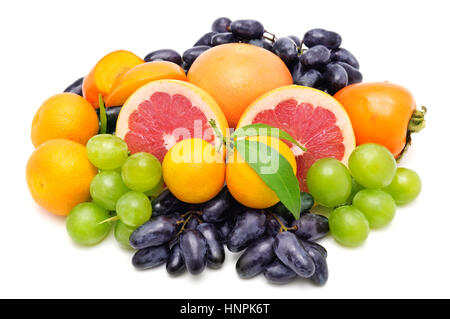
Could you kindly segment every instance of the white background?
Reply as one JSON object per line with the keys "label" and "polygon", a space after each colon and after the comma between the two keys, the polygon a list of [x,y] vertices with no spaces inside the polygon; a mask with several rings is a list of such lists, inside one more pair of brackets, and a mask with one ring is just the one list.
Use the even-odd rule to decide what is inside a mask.
{"label": "white background", "polygon": [[[331,298],[450,297],[450,277],[449,232],[450,228],[449,193],[448,125],[449,113],[449,23],[447,1],[298,1],[174,1],[1,1],[0,12],[1,171],[0,242],[0,297],[151,298]],[[74,80],[86,74],[99,58],[112,50],[128,49],[143,57],[150,51],[161,48],[173,48],[181,52],[192,45],[204,32],[208,31],[213,20],[220,16],[228,16],[233,19],[252,18],[262,21],[267,29],[280,36],[292,34],[300,35],[315,26],[338,31],[343,37],[343,47],[350,49],[359,60],[366,81],[390,81],[404,85],[413,92],[418,102],[428,107],[427,128],[414,138],[413,146],[400,164],[420,172],[423,183],[423,193],[415,203],[399,209],[393,223],[386,229],[371,232],[365,245],[357,249],[342,248],[329,238],[322,242],[329,251],[330,280],[322,289],[301,281],[284,286],[269,285],[263,276],[250,280],[240,280],[233,268],[238,256],[229,254],[223,269],[209,270],[196,277],[187,274],[172,279],[163,268],[137,272],[130,264],[131,254],[120,249],[111,235],[102,245],[91,248],[81,248],[72,244],[65,231],[64,219],[53,216],[35,205],[28,192],[25,181],[26,162],[33,149],[30,139],[30,128],[33,115],[43,101],[52,95],[60,92]]]}

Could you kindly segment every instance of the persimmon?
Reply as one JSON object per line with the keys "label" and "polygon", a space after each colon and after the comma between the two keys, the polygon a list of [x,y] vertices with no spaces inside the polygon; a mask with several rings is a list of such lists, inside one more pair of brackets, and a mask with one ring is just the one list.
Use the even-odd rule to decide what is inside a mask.
{"label": "persimmon", "polygon": [[410,134],[421,130],[425,125],[425,108],[421,111],[416,109],[416,102],[411,92],[405,88],[399,85],[387,82],[375,82],[373,83],[362,83],[349,86],[336,93],[334,97],[343,105],[349,116],[353,126],[357,145],[368,143],[376,143],[384,146],[389,149],[396,158],[399,158],[411,141]]}

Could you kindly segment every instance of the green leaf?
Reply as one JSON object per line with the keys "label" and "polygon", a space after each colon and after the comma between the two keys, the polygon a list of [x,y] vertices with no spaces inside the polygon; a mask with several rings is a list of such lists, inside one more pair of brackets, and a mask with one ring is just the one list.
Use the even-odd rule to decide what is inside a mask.
{"label": "green leaf", "polygon": [[270,188],[275,192],[280,200],[293,215],[297,220],[300,216],[301,202],[299,183],[288,160],[283,156],[274,148],[258,141],[250,141],[246,139],[235,140],[235,151],[237,150],[242,157],[261,178],[266,184]]}
{"label": "green leaf", "polygon": [[100,119],[100,134],[105,134],[107,130],[107,119],[105,107],[101,94],[99,94],[99,101]]}
{"label": "green leaf", "polygon": [[289,141],[297,146],[306,152],[306,148],[298,143],[291,135],[284,131],[280,129],[266,124],[260,123],[251,124],[237,129],[231,136],[232,139],[241,137],[258,136],[270,136]]}

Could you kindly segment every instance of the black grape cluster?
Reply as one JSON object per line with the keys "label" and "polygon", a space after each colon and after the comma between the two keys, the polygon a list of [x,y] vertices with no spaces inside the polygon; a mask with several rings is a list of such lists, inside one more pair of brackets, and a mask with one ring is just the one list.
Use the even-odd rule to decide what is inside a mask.
{"label": "black grape cluster", "polygon": [[[328,281],[327,250],[315,241],[326,236],[329,231],[328,218],[308,212],[313,204],[313,199],[308,193],[302,193],[302,212],[299,220],[294,220],[285,207],[280,203],[269,209],[264,213],[258,212],[259,225],[263,225],[262,219],[265,219],[263,235],[253,240],[241,250],[246,249],[237,261],[236,268],[237,272],[241,278],[251,278],[262,273],[268,281],[279,284],[287,283],[298,277],[311,279],[316,285],[323,285]],[[250,219],[251,213],[255,219],[255,213],[246,212],[239,216],[234,229],[238,226],[238,230],[246,227],[241,225],[250,225],[246,220]],[[228,248],[233,251],[233,236],[233,231],[229,237]],[[253,237],[257,237],[256,232],[257,227],[253,226]]]}
{"label": "black grape cluster", "polygon": [[218,195],[208,202],[200,205],[192,205],[181,202],[166,189],[153,202],[153,217],[130,236],[130,245],[137,250],[131,261],[136,268],[147,269],[166,264],[166,270],[171,274],[179,274],[186,270],[192,274],[199,274],[207,267],[215,269],[220,268],[225,259],[225,246],[232,252],[243,252],[236,264],[236,269],[241,278],[250,278],[262,273],[269,281],[277,283],[286,283],[298,277],[309,278],[316,284],[323,285],[327,281],[328,273],[326,259],[327,251],[315,241],[325,236],[329,233],[328,221],[326,217],[308,213],[313,204],[313,199],[308,193],[302,193],[302,216],[296,221],[281,203],[267,210],[256,210],[245,207],[236,202],[231,196],[226,186]]}
{"label": "black grape cluster", "polygon": [[[295,84],[316,88],[327,92],[332,95],[341,89],[349,85],[362,82],[363,77],[359,69],[359,63],[352,53],[344,48],[340,48],[342,40],[341,36],[335,32],[329,31],[322,29],[313,29],[305,33],[303,40],[300,44],[300,53],[289,66]],[[308,49],[303,50],[301,45],[305,45]],[[281,38],[275,41],[274,47],[276,42],[287,38]]]}
{"label": "black grape cluster", "polygon": [[130,237],[130,245],[138,250],[133,257],[132,262],[135,267],[143,269],[156,267],[165,263],[168,273],[177,274],[186,270],[193,274],[199,274],[207,267],[215,269],[220,268],[225,259],[224,245],[230,228],[227,218],[230,213],[235,210],[236,203],[225,187],[215,198],[201,205],[191,205],[180,201],[168,190],[163,191],[152,203],[153,210],[151,219],[134,231]]}
{"label": "black grape cluster", "polygon": [[[342,38],[338,33],[321,29],[313,29],[305,33],[302,41],[299,37],[292,35],[279,38],[266,30],[261,22],[249,19],[232,21],[224,16],[215,20],[212,25],[211,31],[206,33],[181,55],[177,51],[170,49],[162,49],[151,52],[145,56],[144,62],[159,61],[168,61],[178,64],[187,72],[195,60],[204,52],[212,47],[222,44],[231,43],[246,43],[260,47],[270,51],[279,56],[289,68],[295,84],[316,88],[326,92],[332,95],[347,85],[362,82],[363,77],[359,69],[359,63],[351,52],[341,47]],[[108,124],[108,133],[114,132],[118,115],[122,106],[106,108]],[[63,91],[82,95],[82,86],[83,78],[79,78]]]}
{"label": "black grape cluster", "polygon": [[361,82],[363,77],[359,69],[359,63],[351,52],[341,47],[342,39],[338,33],[317,28],[304,33],[303,40],[296,36],[291,36],[276,38],[274,34],[266,31],[262,23],[249,19],[232,21],[228,18],[222,17],[215,20],[212,25],[211,31],[205,34],[190,48],[184,52],[182,58],[175,50],[159,50],[148,54],[144,61],[167,60],[181,65],[187,72],[194,61],[204,52],[212,47],[222,44],[231,43],[248,43],[268,50],[279,56],[289,68],[295,84],[316,88],[333,95],[338,91],[348,85]]}

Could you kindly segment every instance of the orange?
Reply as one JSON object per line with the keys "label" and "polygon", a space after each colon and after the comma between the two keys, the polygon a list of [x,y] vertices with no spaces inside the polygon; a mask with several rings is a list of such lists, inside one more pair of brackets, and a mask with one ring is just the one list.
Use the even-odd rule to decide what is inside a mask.
{"label": "orange", "polygon": [[66,139],[54,139],[41,144],[33,153],[29,158],[26,169],[26,178],[29,190],[33,198],[37,204],[53,214],[67,216],[72,208],[78,204],[90,200],[90,194],[89,189],[91,180],[97,174],[97,170],[89,161],[86,154],[86,147],[80,144]]}
{"label": "orange", "polygon": [[241,43],[233,43],[214,47],[206,51],[197,58],[191,67],[188,73],[188,81],[203,89],[211,95],[218,103],[224,112],[230,127],[235,127],[244,111],[250,103],[263,94],[273,89],[294,83],[292,77],[287,67],[279,57],[267,50],[252,45]]}
{"label": "orange", "polygon": [[44,102],[38,110],[34,117],[32,124],[31,137],[34,146],[36,147],[45,142],[52,139],[61,138],[69,139],[85,145],[90,138],[98,133],[99,123],[95,110],[89,102],[80,96],[72,93],[61,93],[53,96]]}
{"label": "orange", "polygon": [[145,61],[131,52],[123,50],[117,50],[119,51],[114,51],[108,54],[98,61],[97,63],[85,78],[82,85],[83,96],[97,108],[98,108],[98,104],[99,94],[106,95],[109,93],[115,81],[130,69],[144,62]]}
{"label": "orange", "polygon": [[114,106],[122,106],[130,95],[134,93],[140,87],[149,82],[162,79],[172,79],[186,81],[187,79],[184,70],[178,65],[174,63],[165,61],[155,61],[137,65],[125,73],[119,78],[117,79],[106,98],[105,101],[107,107]]}
{"label": "orange", "polygon": [[207,141],[197,138],[183,140],[170,149],[165,156],[162,165],[162,169],[164,181],[171,192],[181,201],[194,204],[206,202],[216,196],[220,191],[224,185],[225,177],[225,164],[223,159],[223,153],[217,153],[214,147]]}
{"label": "orange", "polygon": [[409,126],[412,115],[416,108],[416,103],[410,91],[403,87],[392,83],[384,82],[376,83],[362,83],[349,86],[341,90],[334,96],[343,106],[346,110],[353,125],[356,139],[356,145],[368,143],[376,143],[384,146],[389,149],[396,158],[401,154],[407,141],[407,135],[410,131],[414,132],[420,130],[423,126],[423,113],[417,110],[419,118],[412,122],[412,126]]}
{"label": "orange", "polygon": [[[229,157],[226,167],[226,182],[231,195],[240,203],[245,206],[257,209],[263,209],[274,205],[279,202],[279,198],[273,190],[269,188],[261,178],[241,156],[236,150]],[[297,168],[295,157],[289,147],[283,142],[273,137],[254,136],[247,139],[254,141],[258,141],[272,147],[288,160],[292,168],[295,175]],[[267,150],[260,148],[261,153]],[[267,152],[270,156],[270,148]]]}

